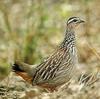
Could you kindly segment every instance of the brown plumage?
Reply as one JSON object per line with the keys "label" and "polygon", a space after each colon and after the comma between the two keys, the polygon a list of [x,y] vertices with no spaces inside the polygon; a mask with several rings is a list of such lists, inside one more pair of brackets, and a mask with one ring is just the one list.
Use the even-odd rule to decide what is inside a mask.
{"label": "brown plumage", "polygon": [[71,17],[67,22],[67,26],[64,39],[63,41],[58,47],[49,57],[44,60],[38,65],[35,67],[24,63],[19,61],[16,61],[12,68],[14,72],[33,85],[37,85],[47,89],[51,91],[53,91],[57,89],[55,88],[69,81],[70,79],[74,74],[74,70],[77,59],[77,56],[75,44],[75,34],[74,30],[77,25],[83,22],[79,17]]}

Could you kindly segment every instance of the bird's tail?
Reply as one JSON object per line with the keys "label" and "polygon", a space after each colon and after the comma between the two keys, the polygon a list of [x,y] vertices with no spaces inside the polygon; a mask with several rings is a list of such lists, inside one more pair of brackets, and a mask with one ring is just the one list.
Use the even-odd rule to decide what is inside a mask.
{"label": "bird's tail", "polygon": [[32,84],[32,80],[33,72],[34,68],[32,66],[25,63],[17,60],[17,62],[16,60],[12,67],[13,72],[14,72],[18,75],[22,77],[23,79]]}

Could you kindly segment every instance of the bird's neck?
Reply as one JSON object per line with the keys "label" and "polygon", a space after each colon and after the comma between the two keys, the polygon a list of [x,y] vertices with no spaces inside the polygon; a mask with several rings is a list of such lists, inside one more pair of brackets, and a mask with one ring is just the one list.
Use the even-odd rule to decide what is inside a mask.
{"label": "bird's neck", "polygon": [[78,61],[77,54],[77,50],[75,44],[76,43],[75,36],[75,32],[73,28],[69,27],[67,27],[65,34],[65,36],[63,42],[61,43],[61,47],[59,47],[65,49],[65,53],[69,53],[66,55],[69,55],[72,60],[72,62],[76,64]]}
{"label": "bird's neck", "polygon": [[69,27],[67,27],[65,34],[65,36],[63,42],[61,43],[61,47],[68,48],[66,49],[70,48],[74,48],[75,46],[75,32],[73,28]]}

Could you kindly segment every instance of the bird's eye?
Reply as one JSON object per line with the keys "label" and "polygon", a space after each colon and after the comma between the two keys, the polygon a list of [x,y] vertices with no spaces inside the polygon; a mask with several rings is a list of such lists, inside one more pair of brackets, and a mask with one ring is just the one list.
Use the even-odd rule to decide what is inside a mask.
{"label": "bird's eye", "polygon": [[77,22],[76,18],[75,20],[72,21]]}

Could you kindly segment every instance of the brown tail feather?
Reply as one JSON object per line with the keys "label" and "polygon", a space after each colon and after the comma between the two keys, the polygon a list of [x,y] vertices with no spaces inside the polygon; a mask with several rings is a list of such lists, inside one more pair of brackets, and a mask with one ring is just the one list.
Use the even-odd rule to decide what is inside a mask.
{"label": "brown tail feather", "polygon": [[31,84],[32,84],[32,77],[28,75],[28,74],[24,72],[16,71],[15,73],[19,76],[20,76],[26,81]]}
{"label": "brown tail feather", "polygon": [[30,65],[24,63],[17,60],[17,62],[16,60],[12,67],[13,73],[14,71],[17,75],[22,77],[23,79],[31,84],[32,84],[32,76],[33,72],[32,74],[32,69]]}

